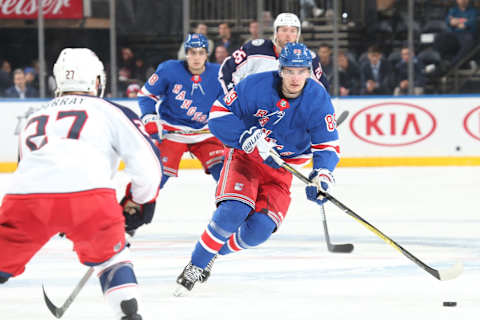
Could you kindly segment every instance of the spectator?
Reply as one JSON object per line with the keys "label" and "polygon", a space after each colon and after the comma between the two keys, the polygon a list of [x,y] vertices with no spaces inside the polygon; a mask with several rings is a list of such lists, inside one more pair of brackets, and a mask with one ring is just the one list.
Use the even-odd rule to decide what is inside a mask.
{"label": "spectator", "polygon": [[6,89],[10,87],[12,85],[11,78],[11,67],[10,63],[6,60],[2,60],[0,64],[0,96],[4,95]]}
{"label": "spectator", "polygon": [[[214,42],[210,39],[208,39],[208,32],[208,26],[204,23],[198,23],[196,27],[195,28],[193,33],[197,33],[202,34],[206,37],[207,37],[209,46],[208,57],[210,58],[212,54],[214,46]],[[182,42],[182,44],[179,49],[177,53],[177,56],[178,60],[184,60],[186,59],[185,54],[184,42]]]}
{"label": "spectator", "polygon": [[215,62],[221,65],[225,59],[229,56],[227,49],[224,46],[220,45],[215,48]]}
{"label": "spectator", "polygon": [[450,8],[446,18],[446,22],[450,32],[442,33],[436,37],[434,45],[436,50],[438,50],[444,59],[451,61],[450,65],[454,65],[458,62],[468,53],[475,43],[477,28],[476,20],[477,18],[477,10],[469,5],[469,0],[456,0],[457,6]]}
{"label": "spectator", "polygon": [[30,86],[38,90],[38,88],[35,84],[39,82],[34,81],[36,80],[36,73],[34,68],[32,67],[26,67],[24,70],[25,78],[27,86]]}
{"label": "spectator", "polygon": [[[302,27],[309,27],[312,25],[311,24],[307,19],[313,16],[313,17],[317,17],[324,13],[324,10],[319,8],[318,7],[315,2],[315,0],[300,0],[300,20],[304,22],[302,22]],[[311,16],[308,12],[310,9],[312,13],[312,15]]]}
{"label": "spectator", "polygon": [[364,94],[371,95],[392,94],[391,85],[391,81],[392,67],[388,60],[384,59],[378,46],[373,45],[368,48],[367,55],[367,60],[361,67],[362,86],[361,91]]}
{"label": "spectator", "polygon": [[319,57],[322,68],[323,71],[327,79],[328,83],[331,83],[333,78],[333,71],[332,52],[331,47],[327,44],[325,43],[321,43],[317,53]]}
{"label": "spectator", "polygon": [[[410,59],[410,52],[408,47],[403,47],[401,51],[401,60],[396,64],[394,72],[395,80],[395,85],[394,94],[395,96],[408,94],[409,81],[408,80],[408,63]],[[413,61],[414,65],[414,90],[413,94],[418,95],[423,94],[424,90],[424,85],[425,81],[422,72],[422,67],[420,62],[414,57],[412,52]]]}
{"label": "spectator", "polygon": [[135,60],[135,66],[134,73],[132,76],[133,79],[141,83],[145,82],[149,74],[147,74],[147,67],[146,67],[143,59],[138,57]]}
{"label": "spectator", "polygon": [[15,69],[13,73],[13,81],[14,85],[8,88],[5,92],[5,96],[9,98],[18,98],[22,99],[29,98],[38,97],[38,93],[36,89],[30,86],[27,86],[24,71],[21,69]]}
{"label": "spectator", "polygon": [[129,84],[133,81],[130,69],[127,67],[121,67],[118,72],[118,92],[123,93],[125,93],[127,88]]}
{"label": "spectator", "polygon": [[356,63],[348,58],[346,54],[343,50],[339,50],[338,55],[339,79],[339,95],[342,96],[356,95],[360,94],[360,80],[361,76],[360,74],[360,70]]}
{"label": "spectator", "polygon": [[119,64],[119,69],[128,69],[128,71],[129,75],[133,75],[135,70],[135,57],[131,48],[127,47],[123,47],[122,49],[121,47],[121,58]]}
{"label": "spectator", "polygon": [[140,87],[137,83],[132,83],[127,87],[126,94],[127,98],[137,98],[138,92],[139,92],[141,88]]}
{"label": "spectator", "polygon": [[232,36],[231,29],[228,23],[220,23],[218,26],[219,39],[215,42],[215,47],[222,45],[226,48],[229,54],[230,55],[241,46],[241,42],[239,40]]}
{"label": "spectator", "polygon": [[252,40],[259,39],[259,26],[257,21],[255,20],[251,20],[253,21],[250,21],[248,29],[249,33],[248,37],[245,38],[244,43],[245,43]]}

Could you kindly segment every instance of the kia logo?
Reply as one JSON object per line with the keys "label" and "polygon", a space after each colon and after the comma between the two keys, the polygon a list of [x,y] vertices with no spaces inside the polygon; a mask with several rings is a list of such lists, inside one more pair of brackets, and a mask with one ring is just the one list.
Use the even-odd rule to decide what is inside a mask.
{"label": "kia logo", "polygon": [[469,135],[475,139],[480,140],[480,105],[472,110],[465,116],[463,124],[464,128]]}
{"label": "kia logo", "polygon": [[355,113],[350,122],[350,128],[352,132],[356,137],[365,142],[376,145],[391,147],[404,146],[414,144],[426,139],[433,133],[436,128],[436,120],[432,113],[425,109],[419,106],[407,103],[399,102],[387,102],[369,106],[362,109]]}

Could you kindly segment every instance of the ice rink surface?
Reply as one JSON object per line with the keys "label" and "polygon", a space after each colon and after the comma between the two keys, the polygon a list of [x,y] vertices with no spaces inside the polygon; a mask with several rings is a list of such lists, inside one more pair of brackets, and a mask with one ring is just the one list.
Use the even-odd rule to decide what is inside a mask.
{"label": "ice rink surface", "polygon": [[[159,196],[156,215],[152,224],[141,229],[131,241],[135,267],[144,300],[143,309],[144,319],[243,319],[252,319],[399,320],[480,319],[480,167],[399,167],[395,168],[340,168],[336,170],[336,187],[331,193],[362,217],[433,268],[449,268],[456,260],[464,261],[465,271],[459,278],[449,281],[439,281],[409,260],[361,224],[332,205],[325,205],[332,243],[354,243],[356,249],[350,254],[329,254],[324,241],[322,223],[318,206],[306,200],[302,183],[295,179],[292,189],[292,203],[284,225],[263,246],[218,259],[208,282],[195,288],[189,297],[177,298],[172,296],[176,278],[188,261],[194,245],[214,210],[214,181],[199,170],[182,170],[179,178],[170,180]],[[44,304],[41,287],[43,282],[49,295],[57,307],[63,303],[87,269],[78,263],[69,241],[55,236],[30,262],[25,273],[0,287],[0,319],[17,320],[55,319]],[[93,276],[61,319],[112,319],[109,307],[104,303],[97,277]],[[10,178],[9,174],[0,175],[0,197],[4,192]],[[121,172],[117,178],[119,190],[127,181]],[[457,301],[457,307],[442,307],[442,301]]]}

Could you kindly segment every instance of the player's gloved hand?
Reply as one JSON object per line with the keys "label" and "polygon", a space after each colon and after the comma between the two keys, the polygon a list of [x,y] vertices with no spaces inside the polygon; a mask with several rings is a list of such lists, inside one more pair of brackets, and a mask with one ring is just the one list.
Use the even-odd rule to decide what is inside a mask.
{"label": "player's gloved hand", "polygon": [[163,138],[163,129],[161,123],[160,125],[159,116],[156,114],[146,114],[142,116],[142,121],[145,127],[145,129],[152,139],[156,140],[157,141],[161,141]]}
{"label": "player's gloved hand", "polygon": [[332,174],[329,170],[325,169],[316,169],[311,172],[308,178],[312,182],[305,187],[307,199],[315,202],[318,204],[323,204],[328,200],[318,192],[325,192],[336,183]]}
{"label": "player's gloved hand", "polygon": [[127,187],[126,193],[120,203],[123,209],[123,214],[125,218],[125,228],[126,232],[135,230],[139,227],[152,221],[155,210],[155,199],[149,202],[142,204],[138,204],[132,200],[131,187],[131,182]]}
{"label": "player's gloved hand", "polygon": [[[243,132],[240,138],[240,144],[244,152],[248,153],[252,153],[256,148],[260,156],[263,160],[263,162],[273,168],[277,169],[281,167],[274,159],[271,154],[272,152],[276,154],[276,151],[272,148],[276,145],[271,141],[266,141],[266,135],[263,130],[254,126],[249,129]],[[279,159],[280,156],[277,155]]]}

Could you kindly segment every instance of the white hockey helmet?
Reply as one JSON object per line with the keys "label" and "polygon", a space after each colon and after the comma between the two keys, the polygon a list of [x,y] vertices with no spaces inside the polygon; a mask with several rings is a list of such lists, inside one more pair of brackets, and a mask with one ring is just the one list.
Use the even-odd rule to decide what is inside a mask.
{"label": "white hockey helmet", "polygon": [[[75,91],[84,92],[92,92],[102,97],[105,89],[106,78],[103,64],[94,52],[87,48],[64,48],[61,52],[54,66],[53,71],[57,86],[56,95],[58,96],[65,92],[71,92]],[[99,82],[99,86],[97,89],[97,78]]]}
{"label": "white hockey helmet", "polygon": [[297,28],[298,32],[296,42],[298,42],[300,37],[301,31],[301,26],[299,18],[294,14],[292,13],[280,13],[276,18],[273,25],[274,33],[274,41],[276,41],[276,36],[278,27],[283,26],[292,26]]}

